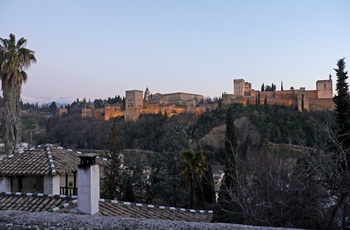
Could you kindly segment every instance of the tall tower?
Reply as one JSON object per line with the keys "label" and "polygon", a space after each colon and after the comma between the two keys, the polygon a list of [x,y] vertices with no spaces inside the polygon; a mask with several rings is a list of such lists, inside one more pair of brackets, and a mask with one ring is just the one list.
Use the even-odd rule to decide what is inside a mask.
{"label": "tall tower", "polygon": [[234,82],[234,94],[237,95],[244,96],[244,92],[245,82],[243,79],[234,79],[233,82],[234,80],[233,84]]}
{"label": "tall tower", "polygon": [[143,91],[139,90],[128,90],[130,91],[126,91],[125,106],[126,106],[125,111],[125,120],[129,121],[133,121],[137,120],[143,107]]}
{"label": "tall tower", "polygon": [[318,80],[316,83],[317,95],[318,99],[323,98],[331,98],[333,97],[333,93],[332,80],[330,77],[329,80]]}

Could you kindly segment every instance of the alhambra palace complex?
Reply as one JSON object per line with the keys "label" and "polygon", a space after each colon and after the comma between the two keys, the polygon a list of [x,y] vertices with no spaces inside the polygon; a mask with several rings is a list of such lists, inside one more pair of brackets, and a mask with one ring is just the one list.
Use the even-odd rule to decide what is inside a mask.
{"label": "alhambra palace complex", "polygon": [[[162,94],[158,93],[152,95],[147,87],[145,93],[140,90],[130,90],[126,91],[125,102],[125,106],[121,104],[106,105],[104,108],[94,108],[92,103],[82,110],[82,117],[91,117],[108,120],[114,117],[124,116],[126,121],[136,121],[141,114],[167,114],[167,116],[172,116],[176,114],[186,113],[199,114],[209,110],[213,110],[218,107],[218,102],[209,103],[205,103],[203,95],[179,92],[177,93]],[[269,105],[285,105],[297,107],[299,111],[306,110],[334,110],[332,78],[331,77],[327,80],[318,80],[316,83],[316,90],[307,90],[303,87],[298,89],[267,91],[261,91],[252,89],[250,83],[242,79],[237,79],[233,80],[234,94],[222,94],[222,104],[225,105],[236,103],[247,105],[248,104],[264,104],[265,100]]]}

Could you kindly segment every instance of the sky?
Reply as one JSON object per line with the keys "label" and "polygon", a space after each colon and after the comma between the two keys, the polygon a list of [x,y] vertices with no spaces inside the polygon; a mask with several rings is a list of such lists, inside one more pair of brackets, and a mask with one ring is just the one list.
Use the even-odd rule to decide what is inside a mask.
{"label": "sky", "polygon": [[224,1],[186,0],[166,1],[162,0],[98,1],[38,1],[1,1],[0,18],[0,38],[8,38],[10,33],[15,34],[17,39],[23,37],[27,39],[27,48],[35,51],[37,61],[28,71],[28,80],[22,89],[22,96],[31,97],[69,97],[93,99],[102,99],[118,95],[125,96],[125,91],[136,89],[144,91],[147,86],[152,93],[189,92],[211,97],[219,97],[223,93],[233,93],[233,80],[242,78],[252,83],[252,88],[259,90],[263,82],[267,85],[276,84],[279,91],[282,80],[284,89],[304,87],[308,90],[316,89],[316,80],[328,79],[329,74],[333,74],[333,85],[336,80],[334,69],[338,60],[344,57],[346,62],[350,64],[350,0],[287,0],[283,1],[239,0]]}

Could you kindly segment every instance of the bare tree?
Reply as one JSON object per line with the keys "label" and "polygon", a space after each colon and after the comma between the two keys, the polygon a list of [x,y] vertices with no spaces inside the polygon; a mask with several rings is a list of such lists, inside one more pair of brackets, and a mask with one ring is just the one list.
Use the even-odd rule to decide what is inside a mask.
{"label": "bare tree", "polygon": [[[309,171],[309,167],[302,162],[298,162],[290,158],[285,159],[276,157],[269,153],[265,145],[262,149],[249,149],[248,153],[245,158],[237,157],[236,162],[237,173],[235,178],[230,178],[236,182],[234,186],[226,188],[228,196],[220,204],[222,209],[226,212],[226,216],[230,217],[236,223],[255,225],[289,227],[316,228],[321,228],[324,223],[322,208],[323,203],[318,202],[324,198],[325,191],[320,184],[320,181]],[[227,209],[224,207],[232,207]]]}

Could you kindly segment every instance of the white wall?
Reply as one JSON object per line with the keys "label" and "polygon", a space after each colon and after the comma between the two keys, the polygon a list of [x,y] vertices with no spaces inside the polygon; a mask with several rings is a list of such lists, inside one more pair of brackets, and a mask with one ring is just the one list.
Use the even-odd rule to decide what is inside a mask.
{"label": "white wall", "polygon": [[44,176],[44,194],[60,194],[60,176],[58,175],[54,175],[56,176]]}
{"label": "white wall", "polygon": [[92,215],[99,212],[99,204],[100,186],[99,179],[100,181],[99,174],[99,165],[92,165],[88,167],[79,166],[78,171],[78,208],[81,212]]}
{"label": "white wall", "polygon": [[11,178],[9,177],[1,177],[0,182],[0,192],[11,192]]}

